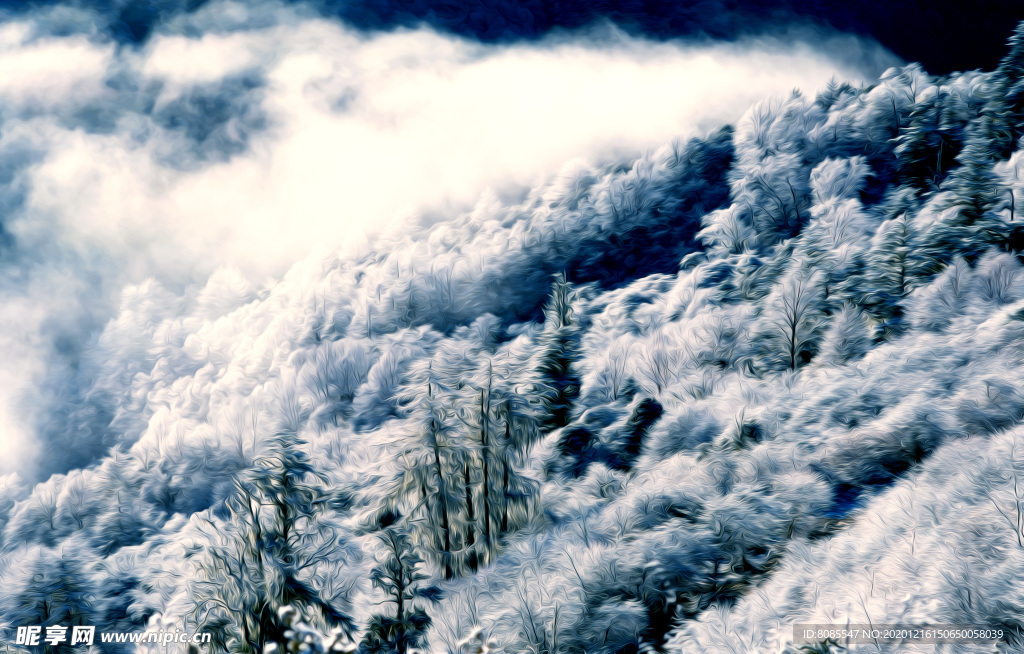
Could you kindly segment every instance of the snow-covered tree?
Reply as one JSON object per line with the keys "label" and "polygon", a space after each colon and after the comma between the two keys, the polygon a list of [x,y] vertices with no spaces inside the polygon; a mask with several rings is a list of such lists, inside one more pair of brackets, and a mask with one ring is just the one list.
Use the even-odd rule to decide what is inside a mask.
{"label": "snow-covered tree", "polygon": [[901,181],[920,189],[929,190],[937,189],[955,165],[955,160],[963,146],[965,124],[950,100],[948,89],[939,88],[937,92],[928,96],[911,113],[909,124],[900,132],[894,152],[898,159],[898,166]]}
{"label": "snow-covered tree", "polygon": [[441,590],[434,586],[427,586],[422,583],[429,577],[420,570],[421,558],[417,555],[411,539],[398,526],[384,529],[379,536],[383,546],[383,555],[371,572],[370,578],[374,586],[383,591],[393,609],[393,614],[375,614],[371,617],[359,651],[368,654],[404,654],[421,646],[431,623],[430,618],[417,601],[426,600],[437,603],[441,597]]}
{"label": "snow-covered tree", "polygon": [[326,627],[353,628],[352,620],[339,604],[344,605],[348,598],[324,598],[312,576],[336,546],[333,529],[319,520],[332,503],[333,496],[324,486],[325,480],[304,451],[305,443],[293,430],[284,429],[269,440],[265,454],[258,459],[257,466],[235,481],[235,493],[225,502],[230,519],[225,526],[207,520],[209,542],[198,544],[189,554],[198,554],[196,568],[201,578],[192,585],[195,598],[194,618],[201,627],[213,634],[221,647],[238,653],[261,652],[270,642],[282,642],[284,627],[280,620],[280,609],[289,606],[301,611],[305,619]]}
{"label": "snow-covered tree", "polygon": [[548,409],[548,416],[544,422],[545,431],[555,429],[568,424],[572,406],[579,394],[580,380],[574,368],[574,364],[579,355],[579,330],[574,313],[576,294],[572,285],[560,272],[555,276],[550,297],[544,311],[544,329],[538,339],[537,372],[544,387],[544,402]]}
{"label": "snow-covered tree", "polygon": [[827,329],[823,334],[816,362],[823,366],[837,366],[858,359],[871,349],[872,342],[870,326],[863,312],[853,304],[845,304],[842,309],[833,316]]}
{"label": "snow-covered tree", "polygon": [[394,497],[406,507],[405,513],[416,525],[414,537],[420,546],[425,547],[431,558],[441,568],[446,579],[451,579],[459,568],[455,553],[461,539],[463,490],[459,477],[463,455],[463,446],[454,427],[453,408],[446,397],[452,390],[440,384],[440,379],[431,366],[415,378],[416,382],[408,386],[399,399],[410,420],[398,453],[399,475]]}
{"label": "snow-covered tree", "polygon": [[903,329],[904,299],[914,283],[911,258],[912,236],[911,228],[906,215],[901,215],[880,225],[872,240],[870,248],[865,257],[867,265],[861,283],[861,291],[854,301],[869,312],[880,325],[879,332],[883,337],[898,335]]}
{"label": "snow-covered tree", "polygon": [[825,324],[825,307],[823,273],[810,266],[793,265],[764,301],[763,312],[759,319],[758,337],[762,342],[763,358],[769,367],[781,366],[793,370],[810,360],[815,353]]}
{"label": "snow-covered tree", "polygon": [[[71,550],[39,548],[24,562],[18,578],[9,579],[6,593],[10,607],[6,615],[8,642],[13,643],[15,627],[24,626],[39,626],[44,627],[59,626],[67,627],[69,631],[72,626],[94,625],[98,616],[94,613],[94,606],[100,589],[93,584],[86,563],[80,554]],[[48,654],[57,654],[64,649],[63,645],[44,643],[43,650]]]}

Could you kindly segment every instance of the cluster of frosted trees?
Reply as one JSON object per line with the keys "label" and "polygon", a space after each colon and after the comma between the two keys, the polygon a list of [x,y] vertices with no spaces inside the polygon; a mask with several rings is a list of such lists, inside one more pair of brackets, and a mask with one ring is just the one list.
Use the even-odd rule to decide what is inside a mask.
{"label": "cluster of frosted trees", "polygon": [[570,368],[577,353],[577,328],[573,315],[574,290],[562,275],[558,275],[546,311],[546,321],[533,354],[520,356],[506,350],[488,351],[488,333],[464,334],[414,365],[396,396],[400,427],[381,442],[382,455],[392,467],[392,476],[369,488],[363,498],[353,498],[348,491],[329,490],[326,476],[312,465],[294,424],[286,425],[264,444],[252,467],[239,475],[225,507],[227,532],[219,533],[216,524],[208,521],[207,542],[188,551],[196,561],[194,622],[215,637],[214,646],[244,654],[287,642],[295,618],[355,635],[346,596],[325,597],[315,578],[341,537],[328,518],[332,512],[349,510],[354,503],[364,508],[360,532],[375,535],[382,547],[370,581],[387,597],[388,611],[372,615],[359,647],[363,652],[405,652],[420,645],[431,620],[420,605],[438,601],[442,591],[426,582],[435,576],[447,581],[487,566],[499,552],[504,537],[529,522],[534,512],[538,482],[525,471],[529,448],[544,432],[565,425],[579,385]]}
{"label": "cluster of frosted trees", "polygon": [[[661,646],[670,629],[744,593],[751,582],[776,564],[789,538],[827,538],[858,492],[868,496],[918,464],[937,446],[930,442],[878,456],[877,471],[847,480],[841,465],[830,459],[779,477],[772,492],[732,490],[733,462],[751,453],[781,467],[765,449],[778,435],[739,414],[735,428],[710,427],[708,436],[677,434],[661,415],[686,416],[690,403],[710,402],[721,389],[792,377],[808,368],[843,367],[910,332],[942,331],[968,295],[1007,302],[1016,270],[995,249],[1017,250],[1015,186],[1005,163],[1024,131],[1024,32],[1018,32],[1001,67],[992,75],[968,74],[937,83],[915,66],[888,73],[878,85],[863,90],[835,84],[811,102],[799,96],[757,106],[735,134],[729,205],[706,214],[698,237],[706,249],[685,263],[675,285],[624,294],[621,316],[615,300],[597,297],[588,310],[608,316],[609,339],[577,361],[587,330],[574,320],[573,288],[559,278],[548,302],[543,330],[524,340],[533,353],[497,343],[485,321],[453,334],[402,372],[391,417],[374,435],[391,472],[372,492],[385,491],[373,501],[361,499],[363,530],[381,543],[371,581],[387,597],[387,608],[369,618],[359,647],[368,652],[404,652],[424,645],[428,630],[458,611],[441,588],[455,588],[467,598],[475,578],[501,598],[486,622],[510,643],[540,652],[629,651]],[[660,463],[651,453],[661,447],[664,456],[682,456],[691,481],[705,473],[716,481],[703,502],[736,509],[735,535],[723,526],[722,512],[657,508],[650,499],[629,507],[628,498],[646,493]],[[806,512],[777,525],[756,508],[776,501]],[[530,525],[529,536],[509,555],[502,547],[509,534]],[[839,423],[847,430],[874,416],[847,413]],[[531,586],[519,587],[536,566],[552,566]],[[690,296],[671,311],[672,295],[688,284]],[[561,485],[580,513],[557,503]],[[292,595],[287,603],[305,603],[324,614],[312,598]],[[708,555],[732,563],[703,570]],[[542,486],[550,514],[538,520]],[[612,379],[607,394],[593,390],[605,382],[598,369]],[[729,416],[711,416],[708,423],[725,424]],[[534,450],[547,433],[557,440]],[[681,490],[684,480],[658,482]],[[518,602],[506,596],[512,587],[522,594]],[[658,529],[643,529],[656,516]],[[688,383],[691,372],[706,381]]]}
{"label": "cluster of frosted trees", "polygon": [[325,476],[314,468],[304,450],[305,443],[292,431],[285,429],[269,440],[255,465],[234,480],[234,492],[225,503],[227,531],[207,519],[206,541],[189,548],[185,557],[196,559],[193,620],[202,631],[213,635],[213,646],[239,653],[262,652],[270,644],[284,640],[284,608],[302,607],[306,616],[320,624],[349,630],[353,627],[344,593],[326,598],[310,574],[325,562],[328,553],[340,546],[338,533],[321,519],[325,512],[344,504],[344,498],[328,489]]}
{"label": "cluster of frosted trees", "polygon": [[[1005,307],[1021,300],[1018,220],[1020,141],[1024,133],[1024,26],[1012,38],[1010,52],[996,71],[933,79],[915,66],[890,71],[869,89],[835,85],[812,100],[797,96],[756,106],[736,131],[729,206],[710,212],[703,221],[704,252],[686,259],[677,277],[652,276],[599,296],[592,304],[579,368],[584,380],[573,420],[559,438],[612,452],[634,435],[626,426],[643,403],[655,398],[665,410],[636,446],[641,453],[628,465],[597,457],[570,469],[575,479],[552,473],[542,490],[547,511],[559,518],[500,560],[502,567],[460,587],[461,597],[436,612],[439,640],[457,642],[459,607],[481,603],[482,621],[510,651],[614,653],[660,649],[667,633],[714,613],[720,643],[729,643],[730,605],[793,550],[828,540],[853,524],[852,510],[918,470],[951,439],[996,433],[1020,420],[1021,393],[997,391],[999,377],[959,387],[949,369],[970,377],[986,369],[1003,331],[1015,332],[1020,316]],[[548,442],[535,456],[558,458],[558,444]],[[936,598],[911,596],[919,608]],[[1013,504],[996,508],[1015,516]],[[1019,350],[1001,356],[1017,361]]]}
{"label": "cluster of frosted trees", "polygon": [[532,355],[506,349],[490,353],[484,338],[453,339],[436,353],[414,365],[398,398],[400,410],[405,419],[394,439],[383,449],[393,460],[396,472],[382,504],[371,515],[365,527],[378,533],[385,546],[385,565],[376,569],[374,583],[393,598],[395,616],[374,616],[365,642],[371,651],[401,651],[417,642],[430,621],[421,609],[409,608],[417,598],[436,600],[439,591],[417,587],[416,581],[427,578],[418,570],[420,552],[443,581],[473,573],[492,562],[505,536],[527,524],[534,515],[539,482],[526,471],[530,447],[544,432],[566,425],[579,383],[570,367],[578,351],[578,331],[573,314],[574,291],[563,275],[557,275],[545,313],[546,319]]}

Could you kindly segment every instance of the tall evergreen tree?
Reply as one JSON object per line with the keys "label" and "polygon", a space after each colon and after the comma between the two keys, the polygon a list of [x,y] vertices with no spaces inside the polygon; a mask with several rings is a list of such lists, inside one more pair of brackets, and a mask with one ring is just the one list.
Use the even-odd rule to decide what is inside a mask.
{"label": "tall evergreen tree", "polygon": [[866,257],[867,267],[864,273],[865,291],[857,299],[857,304],[867,310],[880,324],[879,336],[885,339],[903,332],[904,298],[912,287],[911,254],[911,228],[905,214],[883,223],[876,233]]}
{"label": "tall evergreen tree", "polygon": [[532,502],[536,499],[540,484],[526,472],[530,448],[540,435],[539,422],[535,414],[537,410],[528,398],[503,387],[495,392],[492,401],[494,412],[494,423],[498,426],[496,444],[497,460],[501,470],[496,472],[494,482],[497,490],[492,494],[497,498],[497,507],[501,510],[495,512],[494,520],[499,521],[498,534],[510,533],[524,524],[531,514]]}
{"label": "tall evergreen tree", "polygon": [[408,536],[401,527],[393,526],[382,531],[379,537],[384,547],[384,557],[371,572],[371,583],[385,593],[394,609],[394,615],[376,614],[370,618],[366,634],[360,646],[360,652],[367,654],[406,654],[410,649],[420,647],[431,622],[423,608],[417,605],[417,600],[440,601],[441,591],[436,587],[421,584],[429,577],[420,571],[420,564],[424,562],[416,553]]}
{"label": "tall evergreen tree", "polygon": [[535,484],[524,475],[521,469],[529,447],[537,438],[538,431],[537,408],[530,404],[529,398],[509,388],[508,381],[495,376],[491,361],[487,361],[485,378],[476,385],[469,388],[474,392],[465,398],[462,414],[467,444],[471,444],[471,450],[479,475],[474,475],[472,481],[479,510],[476,517],[479,522],[482,540],[476,562],[487,563],[497,549],[501,536],[517,527],[528,512],[527,503],[535,495]]}
{"label": "tall evergreen tree", "polygon": [[952,192],[948,206],[958,209],[951,216],[936,223],[926,236],[924,243],[926,257],[936,261],[935,273],[959,254],[971,262],[992,245],[1005,243],[1010,236],[1004,222],[993,214],[1007,202],[1008,195],[994,171],[994,165],[1008,157],[1024,134],[1024,21],[1011,36],[1007,54],[992,74],[979,115],[968,124],[965,146],[957,158],[958,166],[951,174],[943,188]]}
{"label": "tall evergreen tree", "polygon": [[894,151],[898,160],[899,180],[903,183],[927,190],[938,188],[949,172],[955,165],[955,160],[963,146],[963,122],[947,108],[948,91],[940,88],[936,94],[921,102],[911,114],[909,124],[900,131]]}
{"label": "tall evergreen tree", "polygon": [[1021,21],[1008,40],[1007,52],[994,72],[989,98],[983,112],[992,118],[991,140],[989,146],[996,160],[1003,160],[1009,156],[1019,140],[1024,134],[1024,21]]}
{"label": "tall evergreen tree", "polygon": [[204,630],[210,631],[224,650],[241,653],[260,652],[271,642],[283,642],[284,626],[279,619],[281,609],[290,606],[302,612],[304,618],[328,627],[352,628],[352,619],[314,588],[309,572],[328,555],[333,544],[330,540],[309,546],[308,540],[315,535],[328,538],[334,533],[317,522],[326,508],[330,507],[333,496],[324,486],[325,479],[315,469],[304,449],[305,443],[294,431],[284,430],[270,439],[266,453],[248,473],[235,480],[235,492],[225,504],[231,518],[228,531],[211,523],[215,533],[224,532],[220,537],[200,547],[203,554],[198,563],[201,579],[192,585],[196,601],[194,616]]}
{"label": "tall evergreen tree", "polygon": [[494,526],[492,511],[494,504],[492,496],[493,478],[495,466],[495,438],[491,404],[493,383],[493,370],[491,362],[488,360],[486,383],[480,384],[478,398],[465,398],[474,408],[468,414],[476,417],[476,421],[464,420],[468,440],[473,441],[473,452],[466,451],[468,455],[464,467],[464,476],[466,496],[467,522],[469,526],[468,546],[474,546],[472,530],[477,518],[474,512],[473,497],[476,484],[475,473],[471,479],[470,466],[480,471],[479,485],[480,493],[480,527],[482,534],[482,557],[475,552],[472,556],[471,566],[475,567],[482,559],[486,560],[492,550],[495,541]]}
{"label": "tall evergreen tree", "polygon": [[567,281],[564,274],[560,273],[555,276],[550,298],[544,310],[545,319],[543,331],[540,336],[537,369],[543,387],[543,401],[549,413],[543,423],[544,431],[550,431],[568,424],[573,403],[579,397],[580,379],[572,366],[579,356],[580,331],[573,313],[576,293],[571,283]]}
{"label": "tall evergreen tree", "polygon": [[958,223],[968,227],[981,218],[998,203],[1000,197],[999,186],[992,169],[994,164],[998,159],[997,144],[1000,138],[998,134],[1000,127],[996,118],[988,112],[978,117],[968,125],[965,147],[957,158],[958,166],[951,174],[949,182],[946,186],[953,194],[951,205],[959,208]]}
{"label": "tall evergreen tree", "polygon": [[446,398],[452,391],[443,385],[431,365],[399,394],[399,402],[410,417],[409,432],[403,439],[397,484],[391,501],[408,506],[405,512],[416,526],[411,535],[423,546],[448,580],[455,575],[457,567],[455,552],[461,538],[459,534],[461,508],[464,498],[460,480],[464,455],[452,422],[453,409]]}

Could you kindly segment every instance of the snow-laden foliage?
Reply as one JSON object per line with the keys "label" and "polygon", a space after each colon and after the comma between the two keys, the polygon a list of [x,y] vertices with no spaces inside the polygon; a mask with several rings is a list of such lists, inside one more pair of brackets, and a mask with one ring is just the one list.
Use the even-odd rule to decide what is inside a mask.
{"label": "snow-laden foliage", "polygon": [[213,633],[213,652],[285,651],[587,653],[795,651],[794,622],[983,624],[1005,630],[996,651],[1016,651],[1024,641],[1024,482],[1018,483],[1024,380],[1024,270],[1021,265],[1019,146],[1024,126],[1024,26],[997,71],[932,78],[916,65],[890,70],[868,88],[836,83],[817,95],[769,99],[753,107],[738,125],[602,167],[574,164],[512,203],[489,196],[470,212],[377,241],[364,257],[309,258],[279,281],[257,285],[226,269],[181,296],[152,282],[125,289],[119,310],[82,364],[90,389],[68,415],[54,416],[52,427],[81,431],[96,461],[30,486],[14,474],[1,480],[0,628],[6,641],[21,624],[97,624],[101,630],[159,630],[171,625]]}

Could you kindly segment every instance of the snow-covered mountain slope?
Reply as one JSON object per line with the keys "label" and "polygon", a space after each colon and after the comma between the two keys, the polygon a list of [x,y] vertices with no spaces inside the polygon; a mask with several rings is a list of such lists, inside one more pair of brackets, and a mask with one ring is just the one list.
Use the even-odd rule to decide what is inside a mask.
{"label": "snow-covered mountain slope", "polygon": [[125,289],[118,312],[80,363],[81,400],[55,419],[69,444],[86,438],[92,462],[29,487],[14,474],[3,479],[0,624],[6,639],[22,624],[94,624],[100,631],[182,629],[211,633],[214,651],[261,651],[288,638],[289,604],[317,631],[338,626],[361,651],[455,651],[477,629],[507,653],[793,652],[792,622],[984,624],[1005,631],[998,652],[1021,648],[1024,487],[1018,489],[1017,441],[1024,412],[1024,273],[1019,260],[1024,122],[1024,30],[1020,28],[998,70],[932,78],[915,65],[888,71],[870,87],[834,84],[814,98],[798,94],[755,104],[738,124],[625,161],[593,166],[576,163],[514,202],[487,195],[469,212],[373,242],[371,256],[308,258],[280,281],[260,285],[227,268],[182,295],[151,282]]}

